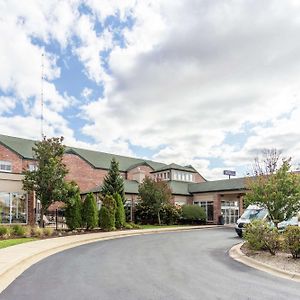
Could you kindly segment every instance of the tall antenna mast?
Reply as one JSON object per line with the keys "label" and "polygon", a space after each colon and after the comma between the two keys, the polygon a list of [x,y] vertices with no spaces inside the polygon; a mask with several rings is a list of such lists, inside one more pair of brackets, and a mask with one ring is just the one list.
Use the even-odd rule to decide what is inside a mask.
{"label": "tall antenna mast", "polygon": [[44,101],[44,54],[42,51],[41,58],[41,96],[41,114],[40,118],[41,124],[41,137],[43,141],[44,135]]}

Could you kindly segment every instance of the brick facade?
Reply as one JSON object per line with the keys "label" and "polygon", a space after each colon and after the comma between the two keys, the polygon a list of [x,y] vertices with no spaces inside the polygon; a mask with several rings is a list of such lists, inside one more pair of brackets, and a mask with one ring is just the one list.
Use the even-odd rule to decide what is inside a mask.
{"label": "brick facade", "polygon": [[[108,170],[96,169],[87,162],[77,155],[73,154],[65,154],[63,160],[69,172],[66,177],[66,180],[72,181],[73,179],[77,183],[81,191],[86,191],[96,187],[102,184],[104,178]],[[124,176],[126,174],[120,173]]]}
{"label": "brick facade", "polygon": [[21,157],[17,154],[1,144],[0,145],[0,160],[7,161],[12,163],[12,173],[21,173],[23,168],[23,161]]}

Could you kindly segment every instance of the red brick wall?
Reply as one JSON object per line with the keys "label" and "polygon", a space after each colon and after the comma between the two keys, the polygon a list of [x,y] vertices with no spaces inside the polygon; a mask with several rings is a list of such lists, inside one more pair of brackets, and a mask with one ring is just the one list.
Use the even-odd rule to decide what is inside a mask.
{"label": "red brick wall", "polygon": [[0,144],[0,160],[12,162],[12,172],[15,173],[22,173],[22,158],[14,152],[4,146]]}
{"label": "red brick wall", "polygon": [[[74,154],[65,154],[63,161],[67,167],[69,171],[66,177],[66,180],[72,181],[72,180],[76,182],[80,188],[81,191],[86,191],[96,187],[102,184],[104,178],[108,170],[96,169],[84,160],[78,156]],[[120,173],[123,175],[124,177],[124,173]]]}
{"label": "red brick wall", "polygon": [[196,173],[192,176],[194,176],[194,182],[198,183],[207,181],[198,173]]}
{"label": "red brick wall", "polygon": [[142,166],[139,166],[128,171],[127,174],[127,179],[129,180],[133,180],[133,174],[138,172],[138,168],[140,168],[140,169],[145,175],[146,176],[153,177],[151,173],[150,172],[154,170],[150,167],[145,165],[140,165]]}

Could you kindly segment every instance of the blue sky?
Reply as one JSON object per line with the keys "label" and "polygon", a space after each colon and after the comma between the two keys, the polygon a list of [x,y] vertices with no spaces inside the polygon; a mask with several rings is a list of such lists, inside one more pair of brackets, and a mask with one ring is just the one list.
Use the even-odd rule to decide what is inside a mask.
{"label": "blue sky", "polygon": [[0,133],[27,138],[40,139],[40,125],[41,57],[44,52],[44,131],[47,136],[64,135],[66,144],[96,150],[146,158],[169,163],[175,162],[184,165],[193,164],[204,177],[211,179],[223,179],[223,169],[235,169],[238,176],[244,176],[249,170],[254,158],[264,149],[276,148],[282,151],[284,157],[292,156],[295,169],[300,161],[300,134],[298,129],[300,124],[299,89],[299,61],[300,6],[294,1],[170,1],[105,1],[34,1],[23,3],[13,0],[0,2],[0,8],[3,14],[0,23]]}

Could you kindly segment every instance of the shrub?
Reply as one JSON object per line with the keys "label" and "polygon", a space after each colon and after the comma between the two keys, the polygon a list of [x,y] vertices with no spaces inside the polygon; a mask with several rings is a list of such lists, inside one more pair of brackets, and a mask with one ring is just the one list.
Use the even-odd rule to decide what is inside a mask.
{"label": "shrub", "polygon": [[161,211],[161,215],[162,223],[169,225],[176,224],[179,222],[180,217],[182,213],[182,209],[179,205],[179,207],[176,207],[175,205],[168,203],[167,204],[163,204]]}
{"label": "shrub", "polygon": [[255,250],[264,250],[265,248],[263,240],[263,238],[266,226],[267,226],[266,222],[259,220],[253,220],[253,221],[245,226],[245,232],[243,233],[243,237],[247,243],[250,249]]}
{"label": "shrub", "polygon": [[253,220],[251,223],[246,225],[245,229],[245,233],[243,234],[244,238],[247,242],[250,249],[255,250],[268,250],[273,256],[280,247],[280,243],[279,234],[277,228],[273,228],[266,222],[262,220]]}
{"label": "shrub", "polygon": [[82,215],[81,217],[82,211],[82,204],[81,199],[79,193],[72,198],[68,200],[65,211],[66,223],[69,229],[72,230],[77,229],[75,228],[80,228],[82,224]]}
{"label": "shrub", "polygon": [[12,228],[12,233],[14,236],[21,237],[25,237],[26,235],[26,227],[21,225],[13,225]]}
{"label": "shrub", "polygon": [[44,233],[43,228],[37,227],[33,227],[32,226],[31,231],[32,236],[37,237],[43,237],[44,235]]}
{"label": "shrub", "polygon": [[117,229],[124,227],[126,221],[125,218],[125,212],[124,207],[121,196],[117,193],[116,194],[115,192],[114,197],[116,203],[115,218],[115,225]]}
{"label": "shrub", "polygon": [[10,232],[7,226],[0,226],[0,236],[1,238],[5,238],[8,237]]}
{"label": "shrub", "polygon": [[54,231],[54,229],[52,228],[46,227],[48,228],[43,228],[43,234],[44,236],[48,236],[49,237],[53,235]]}
{"label": "shrub", "polygon": [[296,226],[288,226],[285,231],[284,234],[284,245],[287,251],[289,251],[292,255],[293,258],[295,258],[299,257],[300,253],[300,227]]}
{"label": "shrub", "polygon": [[106,195],[102,201],[103,203],[99,213],[99,224],[102,229],[106,231],[110,231],[115,229],[115,217],[116,203],[114,198],[110,195]]}
{"label": "shrub", "polygon": [[96,201],[94,195],[91,193],[89,193],[86,198],[83,204],[83,210],[82,208],[83,216],[83,220],[84,224],[88,230],[97,227],[98,223],[98,211]]}
{"label": "shrub", "polygon": [[127,229],[133,229],[133,225],[132,227],[131,223],[125,223],[124,228]]}
{"label": "shrub", "polygon": [[182,208],[182,219],[184,222],[185,223],[200,223],[205,222],[206,218],[206,214],[203,208],[198,205],[183,205]]}

